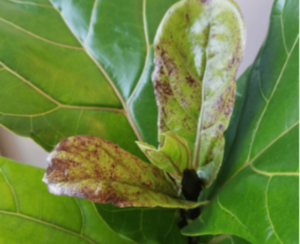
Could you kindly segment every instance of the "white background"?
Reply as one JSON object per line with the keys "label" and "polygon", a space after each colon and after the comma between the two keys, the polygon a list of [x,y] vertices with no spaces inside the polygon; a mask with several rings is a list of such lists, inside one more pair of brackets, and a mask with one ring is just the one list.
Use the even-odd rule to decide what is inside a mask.
{"label": "white background", "polygon": [[[268,28],[270,14],[273,0],[236,0],[242,11],[246,23],[247,31],[246,49],[244,58],[239,68],[237,75],[238,78],[243,72],[254,60],[266,36]],[[2,155],[20,162],[46,168],[47,164],[46,161],[47,153],[43,149],[30,139],[17,136],[0,126],[0,151]]]}

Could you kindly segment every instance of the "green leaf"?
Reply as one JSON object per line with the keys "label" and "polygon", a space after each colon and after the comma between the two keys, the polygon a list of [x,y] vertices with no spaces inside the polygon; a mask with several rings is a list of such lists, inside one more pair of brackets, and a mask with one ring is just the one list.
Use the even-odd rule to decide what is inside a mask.
{"label": "green leaf", "polygon": [[[68,137],[83,134],[97,136],[116,143],[122,148],[144,160],[148,160],[134,143],[138,138],[134,131],[132,121],[134,121],[145,142],[157,146],[157,110],[151,77],[153,66],[153,40],[158,26],[165,12],[177,0],[125,1],[121,0],[85,1],[54,1],[54,6],[48,0],[16,1],[0,0],[0,38],[1,42],[0,55],[0,96],[0,123],[10,130],[19,135],[30,137],[48,151],[52,150],[59,142]],[[98,211],[112,229],[121,232],[123,236],[130,236],[139,243],[187,243],[187,238],[181,235],[177,227],[178,215],[176,210],[153,210],[148,216],[140,209],[127,209],[130,215],[130,224],[120,227],[120,223],[128,222],[128,218],[117,214],[118,208],[113,206],[108,210],[104,209],[105,205],[95,204]],[[125,110],[117,94],[115,86],[127,104]],[[90,29],[89,45],[83,44]],[[158,220],[162,222],[156,229]],[[127,119],[127,115],[132,118],[131,122]]]}
{"label": "green leaf", "polygon": [[136,142],[142,151],[152,163],[170,174],[179,184],[181,183],[184,169],[189,168],[187,169],[192,169],[192,158],[190,149],[191,147],[185,139],[181,137],[177,134],[169,131],[160,135],[160,148],[156,149],[155,147],[143,142]]}
{"label": "green leaf", "polygon": [[[276,0],[273,6],[268,36],[253,66],[249,76],[245,93],[239,108],[240,117],[236,117],[238,123],[237,131],[217,180],[211,204],[205,208],[201,217],[184,229],[182,233],[190,235],[225,233],[239,236],[253,243],[298,243],[299,233],[299,135],[299,87],[298,83],[299,77],[299,40],[298,25],[299,21],[298,12],[299,5],[298,1],[282,1]],[[233,125],[237,121],[232,121]]]}
{"label": "green leaf", "polygon": [[25,244],[62,243],[72,243],[81,244],[112,243],[133,244],[134,242],[119,235],[115,232],[106,224],[98,213],[94,203],[86,200],[61,196],[54,196],[48,192],[46,186],[41,180],[45,170],[17,163],[11,160],[0,157],[0,234],[0,243],[7,243],[11,244],[20,243]]}
{"label": "green leaf", "polygon": [[85,198],[94,202],[105,203],[110,202],[119,207],[137,206],[146,207],[155,207],[157,206],[171,208],[194,208],[204,203],[187,201],[183,200],[178,197],[178,189],[176,185],[164,171],[153,165],[146,163],[122,149],[114,143],[92,136],[78,136],[68,138],[61,142],[49,156],[48,161],[49,165],[46,172],[43,180],[47,185],[50,192],[57,195],[64,195]]}
{"label": "green leaf", "polygon": [[[161,22],[154,41],[155,57],[155,69],[152,76],[159,110],[159,134],[171,131],[176,133],[192,144],[193,169],[198,170],[198,175],[204,182],[207,188],[214,180],[220,167],[223,158],[224,140],[223,133],[227,127],[233,109],[235,88],[235,75],[243,54],[245,30],[243,20],[237,5],[231,0],[198,1],[193,0],[185,0],[174,4],[168,11]],[[190,162],[186,162],[187,168]]]}
{"label": "green leaf", "polygon": [[218,236],[206,236],[200,237],[200,242],[198,243],[202,244],[206,243],[207,244],[249,244],[249,242],[241,238],[235,236],[229,235],[220,235]]}
{"label": "green leaf", "polygon": [[[79,134],[85,134],[96,135],[114,142],[137,156],[145,158],[133,141],[137,139],[157,145],[157,108],[150,79],[152,68],[153,54],[150,47],[156,30],[160,20],[167,9],[174,1],[136,1],[132,0],[126,2],[120,0],[113,5],[109,0],[92,2],[80,1],[74,1],[67,4],[63,1],[53,1],[53,7],[49,1],[37,2],[8,1],[1,0],[0,21],[0,36],[3,41],[0,53],[0,64],[3,68],[0,73],[1,88],[0,123],[9,129],[22,136],[30,136],[48,151],[52,150],[57,143],[67,137]],[[149,112],[141,114],[146,108]]]}

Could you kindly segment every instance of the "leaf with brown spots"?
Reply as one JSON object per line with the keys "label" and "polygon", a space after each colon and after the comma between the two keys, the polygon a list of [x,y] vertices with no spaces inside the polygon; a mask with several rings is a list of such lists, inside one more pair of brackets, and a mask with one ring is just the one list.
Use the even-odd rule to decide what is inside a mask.
{"label": "leaf with brown spots", "polygon": [[[234,96],[236,87],[235,77],[238,66],[242,59],[245,39],[245,26],[239,8],[232,0],[212,0],[208,1],[186,0],[174,4],[165,15],[158,29],[154,43],[155,55],[154,59],[155,69],[152,75],[152,80],[154,85],[157,103],[159,108],[159,133],[162,134],[170,131],[177,134],[192,145],[191,154],[193,167],[204,182],[206,187],[210,186],[218,172],[222,161],[224,148],[224,132],[227,128],[234,104]],[[189,168],[190,162],[186,162],[186,168]],[[161,141],[162,148],[164,143]]]}
{"label": "leaf with brown spots", "polygon": [[172,208],[194,208],[204,203],[200,203],[182,200],[178,195],[178,190],[175,184],[164,171],[155,166],[146,163],[122,149],[117,145],[106,140],[91,136],[74,136],[66,139],[60,143],[50,155],[48,159],[49,164],[43,180],[48,186],[49,191],[54,194],[72,196],[80,198],[85,198],[94,202],[105,203],[111,202],[118,207],[136,206],[153,207],[158,206]]}

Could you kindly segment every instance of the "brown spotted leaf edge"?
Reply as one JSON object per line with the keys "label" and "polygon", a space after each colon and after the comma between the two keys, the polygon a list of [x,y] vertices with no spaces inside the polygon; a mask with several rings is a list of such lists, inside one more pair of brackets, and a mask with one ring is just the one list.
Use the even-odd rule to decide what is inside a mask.
{"label": "brown spotted leaf edge", "polygon": [[45,173],[43,180],[47,185],[50,192],[57,195],[65,195],[80,198],[85,198],[94,202],[105,203],[110,202],[118,207],[137,206],[147,207],[186,208],[194,208],[207,202],[194,202],[182,200],[179,196],[177,186],[165,172],[157,167],[144,162],[138,158],[122,149],[118,145],[98,137],[82,135],[68,138],[59,143],[52,153],[49,155],[48,160],[49,165]]}
{"label": "brown spotted leaf edge", "polygon": [[[242,59],[245,42],[245,25],[240,11],[236,3],[231,0],[184,0],[176,3],[167,11],[158,29],[154,42],[154,60],[155,68],[152,74],[152,78],[159,112],[159,134],[170,132],[176,133],[192,145],[191,150],[193,168],[197,171],[199,177],[205,182],[205,187],[209,187],[216,177],[222,162],[225,141],[223,134],[227,127],[233,110],[236,86],[235,77],[238,67]],[[190,162],[186,161],[186,168],[189,168]],[[181,177],[179,172],[176,176]]]}

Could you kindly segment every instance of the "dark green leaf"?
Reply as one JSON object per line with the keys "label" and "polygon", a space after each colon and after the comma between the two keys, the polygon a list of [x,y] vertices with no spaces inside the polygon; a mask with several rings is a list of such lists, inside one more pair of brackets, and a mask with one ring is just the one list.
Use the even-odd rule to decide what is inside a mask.
{"label": "dark green leaf", "polygon": [[273,6],[269,31],[267,38],[254,64],[249,76],[244,99],[239,109],[240,116],[235,117],[238,121],[232,121],[232,124],[238,124],[236,135],[224,162],[224,166],[220,172],[215,186],[214,197],[211,204],[205,208],[200,218],[183,230],[184,234],[211,234],[224,233],[236,235],[246,239],[252,243],[262,244],[267,243],[298,243],[299,233],[299,166],[298,162],[299,156],[299,89],[298,85],[299,75],[299,48],[298,25],[299,21],[298,12],[299,5],[298,1],[282,1],[276,0]]}
{"label": "dark green leaf", "polygon": [[229,235],[220,235],[218,236],[206,236],[200,237],[200,244],[249,244],[249,242],[241,238],[235,236]]}

